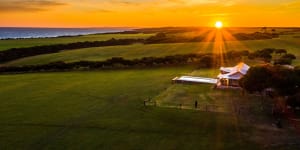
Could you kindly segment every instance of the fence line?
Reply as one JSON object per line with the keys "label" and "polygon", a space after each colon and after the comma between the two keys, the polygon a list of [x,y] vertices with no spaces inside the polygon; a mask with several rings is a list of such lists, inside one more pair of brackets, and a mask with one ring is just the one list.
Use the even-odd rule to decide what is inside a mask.
{"label": "fence line", "polygon": [[199,104],[198,102],[194,104],[185,105],[181,103],[176,104],[172,105],[168,105],[158,104],[156,100],[152,99],[149,97],[143,101],[143,106],[146,107],[150,106],[155,107],[172,108],[180,109],[185,110],[193,110],[205,112],[216,112],[229,113],[233,113],[237,115],[242,115],[246,113],[250,113],[251,112],[253,108],[250,106],[240,104],[230,103],[222,105],[210,104]]}

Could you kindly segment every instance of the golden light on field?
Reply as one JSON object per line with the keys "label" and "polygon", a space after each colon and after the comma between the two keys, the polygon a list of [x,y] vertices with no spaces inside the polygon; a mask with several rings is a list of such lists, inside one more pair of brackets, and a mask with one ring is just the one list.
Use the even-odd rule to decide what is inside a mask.
{"label": "golden light on field", "polygon": [[215,24],[215,27],[219,29],[221,29],[223,27],[223,23],[221,21],[217,21]]}

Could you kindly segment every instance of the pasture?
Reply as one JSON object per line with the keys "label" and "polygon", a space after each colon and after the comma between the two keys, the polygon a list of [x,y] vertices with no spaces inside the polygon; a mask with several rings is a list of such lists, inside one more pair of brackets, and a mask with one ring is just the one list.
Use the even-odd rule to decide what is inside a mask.
{"label": "pasture", "polygon": [[[137,44],[126,46],[120,46],[100,47],[80,49],[72,51],[65,51],[58,53],[41,55],[30,57],[24,58],[10,62],[6,63],[6,65],[25,65],[44,64],[57,61],[61,61],[70,62],[84,60],[95,61],[99,61],[108,59],[112,57],[123,57],[127,59],[130,59],[153,56],[158,57],[169,55],[181,54],[194,53],[205,53],[216,52],[215,49],[219,46],[212,42],[200,42],[196,43],[175,43],[153,44],[144,45],[142,44]],[[239,41],[228,41],[224,42],[223,47],[224,52],[232,50],[247,50],[252,51],[265,48],[283,48],[296,55],[298,59],[294,61],[294,65],[300,65],[300,54],[299,50],[300,44],[299,40],[297,38],[293,38],[294,35],[284,35],[279,38],[267,40],[261,40]]]}
{"label": "pasture", "polygon": [[171,85],[170,79],[175,76],[190,72],[192,68],[187,67],[183,68],[162,68],[142,70],[131,70],[88,72],[46,73],[11,75],[1,75],[0,78],[0,105],[0,149],[7,149],[123,149],[242,149],[256,149],[260,147],[247,139],[252,133],[252,127],[242,122],[236,123],[236,116],[218,113],[208,113],[189,110],[191,111],[154,107],[143,107],[143,100],[149,97],[154,97],[166,89]]}
{"label": "pasture", "polygon": [[77,42],[94,41],[103,41],[108,40],[112,38],[118,39],[137,38],[146,38],[154,34],[144,34],[140,33],[142,34],[96,34],[77,36],[71,37],[67,37],[47,38],[39,38],[25,39],[21,39],[13,40],[15,39],[7,40],[0,40],[0,51],[5,50],[12,48],[30,47],[35,46],[45,45],[60,44],[64,44]]}
{"label": "pasture", "polygon": [[[280,130],[271,125],[273,121],[269,110],[261,110],[262,98],[254,95],[242,95],[240,91],[224,91],[212,89],[212,85],[171,84],[171,79],[176,76],[187,75],[210,77],[215,77],[220,71],[216,69],[206,69],[196,70],[191,66],[175,67],[92,71],[70,72],[37,73],[0,75],[0,149],[150,149],[230,149],[271,149],[275,147],[265,147],[267,144],[293,142],[297,141],[294,131],[288,126]],[[130,59],[153,56],[158,57],[169,55],[193,53],[205,53],[214,52],[215,48],[219,46],[212,42],[201,42],[197,43],[186,43],[152,44],[147,45],[137,44],[125,46],[96,47],[30,57],[9,62],[3,65],[19,65],[42,64],[58,61],[70,62],[84,60],[96,61],[105,60],[112,57],[122,57],[126,59]],[[265,48],[284,48],[297,56],[294,65],[300,65],[299,40],[291,35],[283,35],[279,38],[268,40],[236,41],[226,41],[223,46],[225,52],[232,50],[247,50],[252,51]],[[67,43],[81,41],[98,41],[113,38],[147,38],[150,34],[108,35],[90,35],[77,37],[63,38],[8,40],[0,41],[0,51],[8,48],[51,44],[63,42]],[[217,105],[223,108],[218,111],[212,111],[194,110],[193,105],[196,99],[199,103],[199,108],[208,105]],[[235,104],[250,106],[251,110],[238,115],[232,108]],[[158,107],[144,105],[144,100],[150,99],[157,101]],[[246,59],[246,63],[253,64],[257,62]],[[178,104],[182,104],[184,109],[179,109]],[[283,147],[292,149],[294,147]]]}

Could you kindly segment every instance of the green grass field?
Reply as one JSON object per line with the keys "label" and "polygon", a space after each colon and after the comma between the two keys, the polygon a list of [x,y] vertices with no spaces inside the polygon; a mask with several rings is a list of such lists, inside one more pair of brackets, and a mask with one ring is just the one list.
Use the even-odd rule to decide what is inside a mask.
{"label": "green grass field", "polygon": [[[213,90],[211,85],[172,84],[170,80],[176,76],[187,75],[210,77],[216,77],[220,70],[208,69],[195,70],[191,67],[173,67],[138,69],[70,72],[37,73],[0,75],[0,149],[133,149],[185,149],[189,150],[196,149],[223,149],[227,150],[240,149],[267,149],[263,146],[267,143],[294,141],[289,139],[294,137],[289,128],[278,130],[272,127],[272,119],[266,112],[262,112],[260,106],[261,100],[258,96],[241,95],[242,92]],[[116,46],[80,49],[76,50],[24,58],[7,63],[6,65],[17,65],[42,64],[57,61],[64,61],[69,62],[83,60],[103,60],[113,57],[122,57],[130,59],[152,56],[159,57],[169,55],[192,53],[203,53],[212,52],[214,48],[214,43],[199,43],[154,44],[148,45],[137,44],[126,46]],[[231,41],[224,44],[225,51],[234,50],[255,50],[265,48],[284,48],[298,57],[294,64],[300,66],[300,41],[292,35],[283,35],[279,39],[247,41]],[[125,38],[146,37],[151,35],[109,35],[90,35],[81,37],[44,39],[12,40],[0,41],[0,51],[8,48],[50,44],[63,42],[67,43],[81,41],[105,40],[112,37],[119,38]],[[238,116],[232,112],[232,102],[254,107],[254,113]],[[209,112],[194,110],[193,105],[195,100],[199,100],[199,106],[210,105],[219,105],[223,107],[223,111]],[[159,107],[143,106],[143,101],[149,98],[157,101]],[[183,104],[186,109],[178,109],[178,104]],[[249,65],[257,62],[247,60]]]}
{"label": "green grass field", "polygon": [[[137,44],[126,46],[119,46],[101,47],[81,49],[72,51],[65,51],[58,53],[41,55],[37,56],[29,57],[13,61],[6,64],[9,65],[22,65],[43,64],[51,62],[60,61],[72,62],[73,61],[85,60],[98,61],[107,59],[113,57],[123,57],[129,59],[145,57],[154,56],[158,57],[162,56],[178,54],[197,53],[202,53],[213,52],[214,48],[216,45],[212,42],[201,42],[197,43],[186,43],[164,44],[151,44],[147,45]],[[247,50],[252,51],[265,48],[284,48],[288,50],[288,52],[295,54],[298,58],[298,59],[294,61],[294,65],[300,65],[300,43],[298,39],[290,37],[292,35],[285,35],[287,36],[282,36],[278,39],[266,40],[238,41],[229,41],[224,43],[224,51],[237,50]]]}
{"label": "green grass field", "polygon": [[108,40],[112,38],[118,39],[133,38],[146,38],[154,34],[95,34],[93,35],[87,35],[71,37],[67,37],[49,38],[41,38],[27,39],[7,40],[0,40],[0,51],[5,50],[12,48],[29,47],[42,45],[61,44],[72,43],[76,42],[93,41],[101,41]]}
{"label": "green grass field", "polygon": [[153,107],[143,107],[143,100],[149,97],[154,97],[166,89],[171,85],[170,79],[175,76],[185,73],[191,72],[191,68],[159,68],[157,69],[90,72],[44,73],[13,75],[0,75],[0,82],[1,86],[0,91],[0,149],[7,149],[119,149],[229,149],[257,149],[259,146],[247,140],[247,136],[251,135],[252,128],[242,122],[237,123],[235,116],[218,113],[210,113]]}

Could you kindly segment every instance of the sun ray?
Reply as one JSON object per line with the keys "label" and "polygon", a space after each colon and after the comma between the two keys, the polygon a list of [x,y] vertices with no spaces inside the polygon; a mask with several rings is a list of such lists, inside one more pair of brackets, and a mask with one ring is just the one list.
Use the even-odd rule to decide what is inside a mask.
{"label": "sun ray", "polygon": [[224,40],[222,36],[222,30],[217,30],[216,33],[214,40],[213,49],[214,63],[216,66],[220,66],[224,65],[225,61],[224,54],[225,49],[224,44]]}
{"label": "sun ray", "polygon": [[[248,50],[248,51],[250,50],[249,47],[248,47],[240,41],[233,36],[232,33],[231,33],[225,29],[223,33],[224,33],[225,41],[225,46],[227,50],[232,50],[237,51]],[[245,61],[242,57],[242,60],[240,61]]]}
{"label": "sun ray", "polygon": [[214,30],[208,29],[207,28],[204,34],[203,33],[204,38],[199,44],[200,47],[201,45],[201,50],[202,52],[206,52],[210,50],[211,48],[212,50],[212,43],[211,43],[213,40],[215,36],[215,34]]}

